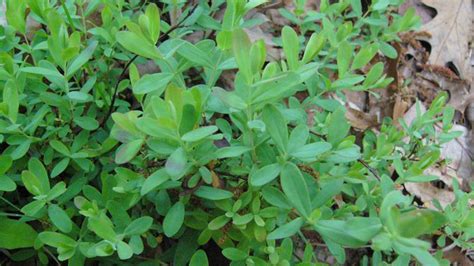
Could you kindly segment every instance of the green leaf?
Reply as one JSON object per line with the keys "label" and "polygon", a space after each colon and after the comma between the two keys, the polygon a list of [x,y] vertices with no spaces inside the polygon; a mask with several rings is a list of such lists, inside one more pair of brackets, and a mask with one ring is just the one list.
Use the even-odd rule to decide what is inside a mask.
{"label": "green leaf", "polygon": [[133,235],[139,235],[143,234],[149,230],[153,223],[153,218],[148,216],[143,216],[141,217],[136,219],[131,222],[125,229],[123,233],[130,236]]}
{"label": "green leaf", "polygon": [[[393,242],[393,247],[396,252],[403,254],[409,254],[415,257],[422,265],[439,266],[439,262],[426,250],[430,247],[428,243],[417,239],[405,239],[401,238]],[[421,241],[422,245],[418,245]],[[423,244],[428,244],[424,246]]]}
{"label": "green leaf", "polygon": [[93,99],[92,96],[86,93],[78,91],[73,91],[68,93],[67,92],[67,97],[72,100],[78,102],[83,103],[91,101]]}
{"label": "green leaf", "polygon": [[167,174],[165,169],[161,168],[148,177],[143,184],[141,190],[141,195],[144,195],[148,193],[157,187],[165,182],[170,179],[170,176]]}
{"label": "green leaf", "polygon": [[339,78],[343,78],[346,74],[349,68],[350,62],[352,58],[353,48],[347,41],[343,41],[343,42],[339,44],[339,46],[337,54],[337,63]]}
{"label": "green leaf", "polygon": [[181,140],[188,142],[195,142],[203,139],[211,135],[217,131],[219,129],[215,126],[207,126],[205,127],[201,127],[193,130],[185,134],[181,137]]}
{"label": "green leaf", "polygon": [[27,215],[31,216],[35,216],[39,211],[43,211],[44,210],[43,206],[44,207],[46,203],[45,201],[32,201],[21,208],[21,211]]}
{"label": "green leaf", "polygon": [[58,248],[76,247],[77,243],[76,241],[69,237],[63,234],[54,232],[44,231],[45,232],[41,232],[38,236],[38,239],[43,243],[50,246]]}
{"label": "green leaf", "polygon": [[23,34],[27,33],[26,32],[26,13],[25,15],[26,9],[26,1],[10,0],[7,1],[2,3],[6,4],[6,11],[4,8],[2,16],[6,16],[2,19],[4,20],[5,18],[9,25],[13,26],[16,30]]}
{"label": "green leaf", "polygon": [[195,252],[191,258],[189,265],[190,266],[208,266],[209,264],[207,256],[205,251],[200,249]]}
{"label": "green leaf", "polygon": [[283,116],[279,110],[275,106],[271,105],[266,105],[263,110],[262,115],[262,120],[265,122],[267,131],[270,135],[272,139],[281,152],[286,152],[288,140],[288,133],[287,124]]}
{"label": "green leaf", "polygon": [[148,18],[149,23],[148,32],[152,40],[155,45],[159,38],[161,26],[160,23],[161,22],[160,17],[159,10],[156,4],[152,3],[147,5],[145,12],[145,14]]}
{"label": "green leaf", "polygon": [[412,176],[404,177],[403,180],[405,182],[424,183],[441,179],[440,178],[439,176],[431,175],[419,175],[415,176]]}
{"label": "green leaf", "polygon": [[85,116],[83,117],[76,117],[74,118],[74,122],[82,128],[89,131],[92,131],[98,128],[99,127],[99,123],[94,118],[90,117],[85,117]]}
{"label": "green leaf", "polygon": [[51,204],[48,208],[48,215],[53,224],[61,231],[65,233],[67,233],[71,232],[72,228],[72,222],[70,218],[64,210],[57,205],[53,204]]}
{"label": "green leaf", "polygon": [[346,163],[355,161],[361,157],[360,151],[360,147],[355,145],[351,147],[342,149],[334,151],[327,157],[326,156],[326,161],[334,163]]}
{"label": "green leaf", "polygon": [[13,122],[16,122],[18,116],[18,112],[20,104],[19,99],[19,94],[17,86],[13,81],[13,79],[9,79],[3,87],[3,94],[4,104],[6,104],[8,108],[7,110],[6,110],[8,114],[8,118]]}
{"label": "green leaf", "polygon": [[299,65],[299,50],[300,48],[298,35],[296,33],[292,28],[288,26],[284,26],[282,30],[282,36],[283,48],[289,67],[290,70],[294,70],[298,69]]}
{"label": "green leaf", "polygon": [[384,68],[384,65],[381,61],[373,66],[367,75],[366,78],[363,83],[363,86],[368,86],[372,85],[382,76]]}
{"label": "green leaf", "polygon": [[210,55],[205,52],[189,42],[185,41],[182,41],[179,45],[179,47],[177,51],[177,53],[185,58],[189,61],[201,66],[213,69],[214,68],[214,64],[213,63],[210,59]]}
{"label": "green leaf", "polygon": [[194,193],[194,195],[198,196],[198,197],[210,200],[221,200],[231,198],[233,197],[233,193],[229,191],[224,190],[211,187],[207,186],[200,186]]}
{"label": "green leaf", "polygon": [[290,153],[290,155],[299,159],[303,161],[315,161],[318,155],[319,155],[328,151],[332,148],[331,144],[327,142],[313,142],[315,143],[308,144],[301,147],[297,149]]}
{"label": "green leaf", "polygon": [[362,5],[361,0],[350,0],[352,9],[357,16],[362,16]]}
{"label": "green leaf", "polygon": [[233,108],[238,110],[242,110],[247,108],[247,105],[242,98],[241,98],[234,92],[225,91],[224,89],[218,87],[214,87],[216,88],[213,88],[213,94],[217,97],[226,105],[231,108]]}
{"label": "green leaf", "polygon": [[340,142],[346,137],[350,129],[350,126],[345,117],[345,108],[341,107],[336,110],[336,111],[332,113],[328,123],[327,129],[328,133],[327,139],[329,143],[330,143],[335,147],[337,147]]}
{"label": "green leaf", "polygon": [[0,155],[0,175],[5,173],[9,170],[12,165],[13,161],[11,157],[8,155]]}
{"label": "green leaf", "polygon": [[221,228],[227,224],[227,223],[232,219],[224,215],[222,215],[215,218],[209,222],[208,227],[209,230],[217,230]]}
{"label": "green leaf", "polygon": [[57,176],[63,172],[67,167],[69,165],[70,159],[71,158],[63,158],[62,160],[58,162],[52,170],[51,173],[51,178],[53,178]]}
{"label": "green leaf", "polygon": [[251,64],[252,73],[257,73],[261,70],[265,63],[266,59],[266,50],[264,41],[262,39],[252,44],[250,52],[250,57],[254,59],[253,60]]}
{"label": "green leaf", "polygon": [[407,197],[403,196],[403,195],[400,191],[396,190],[394,190],[387,194],[384,198],[380,207],[380,218],[383,224],[387,227],[390,232],[396,232],[397,230],[396,222],[395,217],[393,217],[394,212],[393,211],[395,205],[398,204],[407,203],[407,205],[410,201],[411,200]]}
{"label": "green leaf", "polygon": [[222,250],[222,254],[227,258],[232,261],[238,261],[245,260],[248,256],[248,254],[247,253],[240,250],[241,249],[233,248],[226,248]]}
{"label": "green leaf", "polygon": [[352,64],[351,69],[354,70],[361,68],[371,61],[374,56],[378,52],[379,46],[377,43],[375,43],[362,47],[355,57]]}
{"label": "green leaf", "polygon": [[290,135],[288,145],[288,151],[290,154],[295,150],[305,145],[309,137],[309,131],[308,126],[304,124],[300,124],[293,129]]}
{"label": "green leaf", "polygon": [[164,91],[166,87],[173,78],[175,74],[167,72],[161,72],[163,73],[150,74],[146,74],[143,76],[134,84],[133,89],[134,94],[140,95],[152,92],[156,95],[161,95]]}
{"label": "green leaf", "polygon": [[252,213],[248,213],[244,215],[235,214],[232,218],[232,223],[236,225],[243,225],[247,224],[253,220],[254,219],[254,215]]}
{"label": "green leaf", "polygon": [[306,64],[307,63],[314,59],[324,46],[326,40],[325,36],[321,33],[317,34],[313,33],[308,41],[303,57],[302,62]]}
{"label": "green leaf", "polygon": [[386,56],[389,58],[394,59],[395,59],[398,57],[398,53],[396,49],[391,45],[385,42],[379,42],[381,52]]}
{"label": "green leaf", "polygon": [[104,239],[112,242],[116,242],[117,238],[117,236],[114,230],[113,226],[114,226],[108,217],[103,213],[101,215],[97,215],[89,218],[88,221],[88,229],[92,231],[98,236]]}
{"label": "green leaf", "polygon": [[138,139],[128,143],[120,145],[117,149],[115,157],[115,162],[118,164],[122,164],[128,162],[132,159],[134,158],[141,148],[143,143],[143,139]]}
{"label": "green leaf", "polygon": [[38,179],[41,185],[41,190],[44,194],[50,190],[50,184],[47,171],[46,170],[43,164],[38,158],[34,157],[32,157],[28,162],[28,168]]}
{"label": "green leaf", "polygon": [[118,255],[121,260],[126,260],[132,257],[133,255],[133,251],[131,247],[125,242],[123,241],[119,241],[117,244],[117,251]]}
{"label": "green leaf", "polygon": [[432,233],[437,230],[446,223],[447,220],[445,216],[439,212],[433,210],[425,209],[418,209],[412,211],[401,213],[397,212],[395,220],[395,224],[400,235],[404,237],[415,238],[419,236],[424,234],[428,234]]}
{"label": "green leaf", "polygon": [[15,182],[9,177],[5,175],[1,174],[0,175],[0,191],[6,191],[8,192],[15,191],[16,187],[17,187]]}
{"label": "green leaf", "polygon": [[38,74],[43,76],[49,79],[64,79],[64,77],[56,70],[54,71],[47,68],[41,67],[24,67],[19,70],[22,72],[34,74]]}
{"label": "green leaf", "polygon": [[219,148],[215,154],[218,159],[227,158],[238,157],[247,152],[251,150],[251,148],[250,147],[240,146],[232,146],[230,147]]}
{"label": "green leaf", "polygon": [[62,194],[66,192],[66,185],[63,181],[59,181],[61,182],[56,183],[47,194],[47,200],[50,201],[62,195]]}
{"label": "green leaf", "polygon": [[16,147],[16,149],[9,155],[11,156],[13,160],[17,160],[23,157],[28,151],[32,142],[29,140],[25,140],[27,141],[24,141]]}
{"label": "green leaf", "polygon": [[271,101],[275,102],[281,98],[287,96],[296,92],[296,86],[302,82],[302,76],[297,73],[293,72],[283,72],[270,77],[266,78],[255,83],[251,86],[256,88],[252,96],[252,104],[258,104]]}
{"label": "green leaf", "polygon": [[25,248],[33,247],[35,240],[37,236],[37,233],[31,226],[24,222],[16,220],[9,219],[4,217],[0,217],[0,248],[8,249],[12,249]]}
{"label": "green leaf", "polygon": [[140,56],[151,59],[159,59],[162,57],[157,48],[152,44],[145,39],[144,39],[137,34],[133,32],[125,31],[117,32],[116,37],[117,40],[124,48],[133,53]]}
{"label": "green leaf", "polygon": [[177,178],[182,176],[184,173],[186,169],[187,161],[187,157],[185,152],[182,148],[178,148],[169,156],[165,164],[165,168],[167,173],[173,178]]}
{"label": "green leaf", "polygon": [[377,251],[384,250],[390,250],[392,245],[392,241],[391,237],[388,233],[384,232],[381,232],[371,240],[371,248]]}
{"label": "green leaf", "polygon": [[311,202],[308,191],[308,187],[300,171],[296,165],[292,163],[287,163],[283,168],[280,175],[281,177],[281,184],[283,191],[288,198],[288,199],[303,217],[308,217],[312,210],[311,206]]}
{"label": "green leaf", "polygon": [[375,10],[384,10],[389,6],[391,1],[389,0],[380,0],[373,2],[372,9]]}
{"label": "green leaf", "polygon": [[183,225],[185,214],[185,208],[183,203],[179,201],[178,201],[170,208],[164,219],[163,224],[163,229],[164,233],[167,237],[171,237],[175,235]]}
{"label": "green leaf", "polygon": [[336,259],[338,263],[342,265],[345,262],[346,258],[346,254],[345,250],[341,245],[336,243],[329,239],[322,236],[323,240],[326,244],[330,252]]}
{"label": "green leaf", "polygon": [[177,136],[176,132],[175,132],[165,125],[159,125],[161,124],[158,120],[147,117],[143,117],[138,120],[136,124],[139,130],[150,136],[158,138],[171,139],[175,139],[178,137]]}
{"label": "green leaf", "polygon": [[382,228],[382,224],[378,218],[354,217],[346,221],[336,220],[319,220],[314,227],[321,235],[341,245],[346,245],[352,247],[359,247],[365,244],[380,232]]}
{"label": "green leaf", "polygon": [[89,46],[85,49],[73,60],[72,61],[68,67],[66,73],[67,73],[66,77],[69,79],[73,75],[86,63],[89,61],[93,54],[99,42],[95,40],[91,42]]}
{"label": "green leaf", "polygon": [[252,65],[250,56],[251,44],[250,40],[246,32],[241,29],[235,29],[232,34],[232,44],[234,56],[236,61],[239,68],[239,72],[243,74],[247,83],[247,84],[251,84],[253,79],[253,75],[251,65]]}
{"label": "green leaf", "polygon": [[71,154],[71,153],[68,147],[61,142],[57,140],[51,140],[49,143],[52,148],[58,152],[66,156],[70,156]]}
{"label": "green leaf", "polygon": [[336,81],[331,84],[331,89],[335,90],[340,89],[348,89],[346,88],[352,89],[354,90],[353,86],[359,83],[364,80],[364,76],[360,75],[347,75],[341,79],[336,80]]}
{"label": "green leaf", "polygon": [[265,186],[262,191],[263,198],[269,203],[274,206],[287,210],[291,209],[292,207],[287,198],[280,190],[270,186]]}
{"label": "green leaf", "polygon": [[262,186],[274,180],[280,173],[281,168],[279,164],[276,163],[274,164],[267,165],[251,173],[249,179],[250,177],[250,183],[254,186]]}
{"label": "green leaf", "polygon": [[268,240],[285,239],[290,237],[297,233],[303,225],[304,223],[304,219],[300,217],[298,217],[290,222],[279,227],[268,235],[267,238]]}

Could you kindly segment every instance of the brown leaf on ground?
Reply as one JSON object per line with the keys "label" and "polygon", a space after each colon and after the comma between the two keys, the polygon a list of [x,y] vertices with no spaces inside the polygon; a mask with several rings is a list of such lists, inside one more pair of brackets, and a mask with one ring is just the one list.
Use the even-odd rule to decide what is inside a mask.
{"label": "brown leaf on ground", "polygon": [[448,250],[444,252],[443,256],[444,258],[449,260],[451,264],[451,265],[468,266],[474,266],[474,262],[470,260],[466,253],[467,252],[462,250],[458,247],[454,247],[453,249]]}
{"label": "brown leaf on ground", "polygon": [[399,119],[403,117],[405,113],[408,109],[409,104],[408,103],[408,102],[404,100],[401,96],[397,95],[395,101],[393,113],[392,118],[393,118],[393,122],[395,125],[399,125]]}
{"label": "brown leaf on ground", "polygon": [[430,64],[435,65],[446,66],[453,64],[459,72],[461,78],[471,80],[471,70],[469,64],[469,46],[472,22],[471,0],[422,0],[423,3],[436,9],[437,15],[429,22],[422,26],[422,30],[431,33],[431,37],[424,40],[431,43],[432,49],[429,60]]}
{"label": "brown leaf on ground", "polygon": [[421,199],[424,203],[426,207],[435,209],[432,203],[434,199],[438,200],[440,204],[444,207],[450,204],[455,200],[455,196],[453,192],[448,190],[438,188],[434,186],[430,183],[405,183],[405,187],[410,194],[416,196]]}
{"label": "brown leaf on ground", "polygon": [[377,116],[354,109],[346,106],[346,119],[348,120],[352,127],[358,130],[363,131],[376,126],[379,124],[377,117]]}
{"label": "brown leaf on ground", "polygon": [[449,68],[442,65],[433,65],[428,62],[430,56],[425,48],[417,39],[429,38],[430,34],[426,32],[420,32],[416,33],[409,33],[401,35],[403,46],[402,52],[405,56],[401,60],[398,70],[401,82],[408,80],[412,81],[408,85],[406,91],[402,94],[406,98],[418,99],[429,105],[433,99],[442,91],[449,91],[450,99],[448,104],[452,106],[462,114],[463,114],[467,107],[474,99],[473,93],[470,90],[470,85],[469,81],[462,79],[454,72]]}
{"label": "brown leaf on ground", "polygon": [[418,76],[426,81],[430,82],[438,88],[442,90],[449,91],[450,97],[448,104],[452,106],[457,110],[463,114],[466,108],[470,103],[473,99],[472,94],[469,90],[470,88],[469,83],[456,77],[456,75],[449,70],[449,69],[445,67],[428,65],[423,65],[423,70]]}

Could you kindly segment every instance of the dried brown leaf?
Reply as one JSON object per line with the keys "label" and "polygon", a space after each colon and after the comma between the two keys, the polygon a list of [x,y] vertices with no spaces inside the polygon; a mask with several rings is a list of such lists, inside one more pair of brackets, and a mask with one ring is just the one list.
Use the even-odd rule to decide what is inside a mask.
{"label": "dried brown leaf", "polygon": [[436,65],[447,66],[450,62],[457,68],[462,79],[471,80],[471,70],[469,64],[469,46],[472,22],[471,0],[422,0],[423,3],[436,9],[437,15],[429,22],[422,26],[422,30],[432,33],[432,38],[425,40],[431,43],[432,49],[429,60],[430,64]]}

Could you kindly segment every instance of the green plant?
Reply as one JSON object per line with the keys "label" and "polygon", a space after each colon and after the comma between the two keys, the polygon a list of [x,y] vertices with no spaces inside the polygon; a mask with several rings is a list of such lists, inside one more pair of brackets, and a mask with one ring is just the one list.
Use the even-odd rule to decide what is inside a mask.
{"label": "green plant", "polygon": [[[412,9],[402,16],[392,12],[402,1],[374,1],[363,13],[361,1],[322,2],[320,12],[303,12],[304,1],[296,1],[296,12],[280,11],[301,29],[300,34],[287,25],[282,31],[280,40],[286,60],[268,62],[263,41],[251,42],[243,29],[260,22],[244,20],[245,14],[266,1],[227,0],[222,22],[214,19],[215,13],[224,6],[224,1],[204,1],[194,6],[185,1],[161,1],[159,6],[142,1],[90,0],[8,0],[6,15],[9,25],[1,28],[0,81],[2,92],[0,135],[3,151],[0,157],[1,225],[0,246],[12,261],[38,260],[45,265],[51,259],[78,265],[95,262],[110,263],[163,263],[203,265],[210,261],[205,252],[207,243],[214,240],[232,265],[309,265],[317,262],[308,234],[316,234],[340,263],[345,262],[345,248],[368,248],[373,249],[372,262],[407,265],[413,257],[424,265],[437,265],[443,262],[431,249],[430,239],[437,233],[439,250],[449,241],[464,248],[472,248],[473,214],[468,202],[474,196],[456,189],[457,199],[453,204],[435,211],[416,207],[411,196],[402,194],[397,188],[407,182],[429,182],[439,177],[423,175],[424,170],[439,161],[439,145],[456,137],[456,133],[450,132],[453,109],[444,107],[448,95],[440,94],[428,110],[401,131],[387,119],[378,132],[366,131],[361,145],[357,145],[341,103],[325,96],[330,92],[344,98],[342,89],[363,90],[373,93],[393,82],[384,73],[383,56],[395,58],[398,52],[389,44],[398,40],[397,33],[415,28],[419,23]],[[223,71],[237,69],[233,88],[222,88],[218,80]],[[28,37],[26,16],[42,25],[32,37]],[[184,38],[195,30],[203,32],[203,39],[193,44]],[[159,70],[154,73],[141,73],[140,66],[151,61]],[[305,243],[304,258],[294,254],[296,239]],[[294,95],[303,92],[308,95],[299,101]],[[315,109],[314,117],[307,114],[308,109]],[[441,124],[442,130],[435,130],[435,124]]]}

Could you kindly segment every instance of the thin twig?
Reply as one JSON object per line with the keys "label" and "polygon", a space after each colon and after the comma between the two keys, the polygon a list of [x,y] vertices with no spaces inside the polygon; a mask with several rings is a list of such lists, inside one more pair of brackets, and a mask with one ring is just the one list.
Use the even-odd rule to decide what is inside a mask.
{"label": "thin twig", "polygon": [[62,7],[65,13],[69,23],[70,24],[72,25],[70,26],[74,28],[74,26],[72,18],[65,4],[64,0],[60,0],[61,4]]}
{"label": "thin twig", "polygon": [[11,202],[2,196],[0,196],[0,199],[6,203],[10,206],[14,208],[16,210],[20,212],[22,212],[20,208],[19,208]]}
{"label": "thin twig", "polygon": [[57,259],[55,255],[51,253],[51,252],[48,248],[44,247],[44,251],[55,261],[58,266],[62,265],[61,264]]}
{"label": "thin twig", "polygon": [[453,249],[457,246],[456,242],[454,242],[449,245],[443,248],[442,250],[443,254],[445,252],[447,252]]}
{"label": "thin twig", "polygon": [[368,164],[368,163],[361,159],[358,159],[359,164],[360,163],[372,173],[375,177],[376,178],[380,181],[381,179],[376,170],[369,165]]}
{"label": "thin twig", "polygon": [[26,215],[14,213],[2,212],[0,212],[0,216],[4,216],[15,217],[23,217]]}

